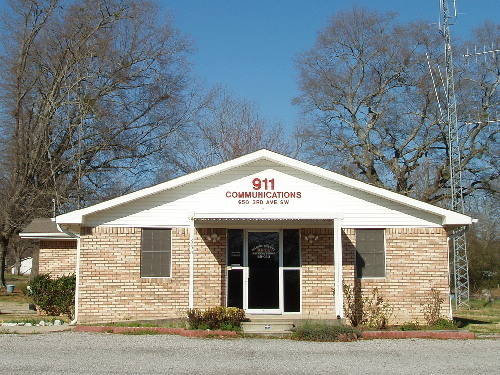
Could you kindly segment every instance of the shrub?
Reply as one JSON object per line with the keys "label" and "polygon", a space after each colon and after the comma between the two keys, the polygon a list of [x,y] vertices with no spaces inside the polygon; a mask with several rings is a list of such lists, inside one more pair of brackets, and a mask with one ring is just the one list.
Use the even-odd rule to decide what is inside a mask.
{"label": "shrub", "polygon": [[343,285],[344,294],[344,310],[346,318],[347,318],[352,326],[357,327],[355,326],[365,325],[372,328],[382,329],[386,327],[393,311],[392,307],[389,303],[385,302],[383,298],[379,293],[378,288],[374,288],[368,296],[362,296],[361,289],[359,286],[352,287],[346,284]]}
{"label": "shrub", "polygon": [[433,326],[435,324],[441,319],[442,319],[441,314],[441,306],[444,301],[439,291],[433,288],[430,290],[430,294],[424,304],[422,304],[422,307],[424,318],[429,326]]}
{"label": "shrub", "polygon": [[384,301],[383,297],[379,293],[378,288],[374,288],[369,296],[365,298],[363,303],[364,307],[363,309],[366,316],[366,326],[373,328],[382,329],[386,328],[393,311],[393,309],[388,303]]}
{"label": "shrub", "polygon": [[205,310],[195,309],[189,309],[187,312],[188,321],[190,329],[211,329],[234,330],[239,330],[242,322],[246,320],[245,314],[244,310],[233,307],[225,307],[219,306],[217,307],[209,308]]}
{"label": "shrub", "polygon": [[442,330],[454,330],[458,328],[458,326],[451,320],[446,319],[444,318],[440,318],[430,327],[431,329]]}
{"label": "shrub", "polygon": [[307,322],[295,328],[292,335],[292,338],[300,340],[313,341],[352,341],[357,339],[361,336],[360,332],[351,326],[339,325],[329,325],[325,323],[315,323]]}
{"label": "shrub", "polygon": [[401,331],[408,331],[421,330],[422,328],[422,327],[419,323],[415,321],[416,322],[409,322],[403,323],[400,327]]}
{"label": "shrub", "polygon": [[40,274],[30,281],[27,288],[27,295],[37,307],[37,308],[50,315],[58,315],[65,314],[71,319],[73,315],[75,295],[76,279],[75,274],[52,279],[48,274]]}
{"label": "shrub", "polygon": [[343,285],[344,303],[344,312],[346,317],[352,326],[356,327],[357,326],[363,324],[363,300],[360,295],[360,288],[352,287],[352,289],[349,285],[345,284]]}

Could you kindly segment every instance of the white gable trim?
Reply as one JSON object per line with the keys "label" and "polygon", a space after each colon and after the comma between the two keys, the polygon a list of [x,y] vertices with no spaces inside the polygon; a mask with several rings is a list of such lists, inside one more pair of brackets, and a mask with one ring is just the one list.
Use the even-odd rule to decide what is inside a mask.
{"label": "white gable trim", "polygon": [[449,210],[444,209],[406,196],[353,179],[319,167],[288,157],[266,150],[260,150],[232,160],[192,173],[131,193],[85,208],[57,216],[56,221],[60,224],[78,224],[82,223],[84,216],[114,207],[166,190],[175,188],[238,167],[263,159],[271,161],[281,165],[287,166],[318,177],[383,198],[420,210],[443,217],[442,225],[470,225],[473,221],[471,217]]}

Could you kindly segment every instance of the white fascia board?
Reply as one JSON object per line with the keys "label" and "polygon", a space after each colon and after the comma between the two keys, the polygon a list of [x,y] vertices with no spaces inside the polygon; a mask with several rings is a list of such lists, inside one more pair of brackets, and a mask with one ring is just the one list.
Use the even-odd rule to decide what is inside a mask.
{"label": "white fascia board", "polygon": [[76,237],[71,237],[71,236],[59,233],[24,233],[23,232],[19,233],[20,238],[29,239],[51,239],[76,240]]}
{"label": "white fascia board", "polygon": [[443,218],[443,225],[468,225],[472,223],[471,217],[438,207],[400,194],[353,179],[301,161],[266,150],[260,150],[232,160],[185,175],[166,182],[112,199],[89,207],[57,216],[56,221],[60,224],[77,224],[82,222],[84,216],[93,213],[107,209],[166,190],[178,187],[225,171],[237,167],[262,159],[266,159],[273,162],[299,170],[307,174],[311,174],[327,180],[372,194],[404,205],[435,214]]}

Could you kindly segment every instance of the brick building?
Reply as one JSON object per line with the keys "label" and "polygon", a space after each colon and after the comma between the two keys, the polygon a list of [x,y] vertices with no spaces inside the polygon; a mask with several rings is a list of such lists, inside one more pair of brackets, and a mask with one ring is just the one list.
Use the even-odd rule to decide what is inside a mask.
{"label": "brick building", "polygon": [[262,150],[182,177],[48,220],[36,220],[20,236],[40,240],[39,272],[55,276],[72,273],[77,274],[76,315],[79,323],[135,319],[184,317],[189,307],[239,306],[251,314],[277,314],[316,319],[343,317],[343,285],[358,286],[364,295],[375,288],[394,309],[393,322],[423,319],[421,306],[433,287],[440,292],[444,301],[441,311],[450,316],[449,290],[448,231],[455,226],[472,224],[470,217],[403,196],[266,150]]}

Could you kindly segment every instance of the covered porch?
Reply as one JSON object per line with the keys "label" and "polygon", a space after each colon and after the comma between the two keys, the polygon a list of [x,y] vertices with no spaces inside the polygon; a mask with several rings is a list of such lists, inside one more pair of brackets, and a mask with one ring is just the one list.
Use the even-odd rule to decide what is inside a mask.
{"label": "covered porch", "polygon": [[225,305],[243,308],[251,320],[275,322],[280,320],[289,322],[318,319],[335,321],[344,318],[343,303],[342,215],[333,214],[274,213],[260,212],[262,213],[196,213],[190,218],[191,224],[189,235],[189,307],[198,307],[195,298],[200,287],[195,281],[199,258],[196,238],[201,237],[208,247],[217,242],[219,247],[224,246],[224,261],[220,260],[223,277],[221,302]]}

